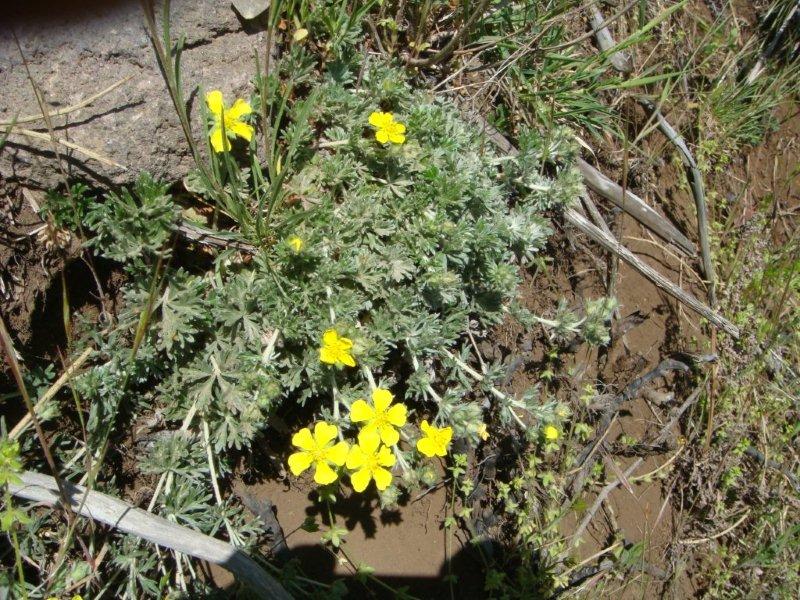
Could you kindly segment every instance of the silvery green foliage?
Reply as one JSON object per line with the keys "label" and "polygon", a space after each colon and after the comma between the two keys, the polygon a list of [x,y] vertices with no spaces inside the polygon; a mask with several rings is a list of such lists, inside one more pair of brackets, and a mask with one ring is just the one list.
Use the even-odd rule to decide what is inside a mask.
{"label": "silvery green foliage", "polygon": [[511,175],[525,191],[525,202],[533,205],[539,210],[547,210],[567,207],[573,203],[584,190],[582,177],[574,163],[579,154],[577,142],[568,128],[556,125],[544,136],[528,128],[520,133],[520,151],[511,168]]}
{"label": "silvery green foliage", "polygon": [[[336,370],[319,362],[318,349],[322,333],[331,326],[354,341],[357,361],[379,377],[405,383],[407,401],[440,423],[452,424],[459,435],[473,435],[485,409],[469,401],[475,382],[464,376],[447,375],[439,368],[448,351],[458,351],[469,318],[486,327],[501,321],[517,290],[519,265],[535,257],[552,229],[540,210],[573,194],[566,164],[555,179],[539,175],[548,192],[532,192],[527,201],[511,203],[520,185],[502,172],[504,166],[478,131],[463,121],[450,103],[410,91],[399,72],[380,64],[365,69],[359,90],[337,71],[316,81],[313,106],[298,102],[287,108],[287,121],[308,115],[296,128],[315,131],[324,148],[312,152],[308,143],[288,169],[284,184],[290,204],[273,221],[269,241],[253,239],[260,251],[246,265],[232,252],[222,252],[207,273],[168,266],[154,305],[153,319],[139,353],[141,400],[161,407],[168,419],[181,419],[192,405],[209,422],[214,450],[248,447],[272,411],[287,401],[329,408],[332,383],[358,397],[368,392],[361,370]],[[110,257],[125,261],[138,274],[159,250],[165,251],[176,209],[163,187],[143,179],[135,189],[91,206],[87,223],[97,234],[94,244]],[[367,124],[371,111],[390,110],[408,129],[408,141],[400,146],[380,146]],[[148,278],[138,278],[125,288],[126,310],[118,324],[130,337],[150,293]],[[569,147],[561,138],[548,142],[551,157]],[[529,133],[530,161],[544,152]],[[280,332],[273,356],[265,357],[269,336]],[[305,244],[298,253],[285,240],[298,235]],[[101,347],[119,343],[119,330],[99,342]],[[501,373],[488,375],[487,386]]]}
{"label": "silvery green foliage", "polygon": [[[99,254],[123,263],[129,277],[116,321],[103,329],[83,327],[98,355],[98,365],[74,380],[74,390],[89,410],[87,433],[93,451],[125,418],[146,413],[163,420],[156,428],[177,431],[190,410],[208,425],[216,468],[222,476],[230,471],[229,450],[249,448],[274,412],[306,404],[312,413],[333,421],[332,391],[335,384],[341,404],[340,427],[348,428],[348,406],[357,398],[370,396],[364,368],[414,411],[408,431],[413,441],[415,424],[423,418],[454,428],[455,437],[477,442],[480,426],[495,414],[510,427],[551,418],[553,406],[541,404],[535,388],[517,398],[494,394],[504,375],[503,365],[490,364],[480,384],[460,366],[475,362],[464,332],[470,323],[483,330],[520,311],[515,302],[521,267],[536,259],[552,229],[542,209],[567,203],[577,192],[567,162],[560,163],[554,179],[543,170],[535,177],[547,192],[520,185],[519,167],[495,155],[480,131],[465,123],[450,103],[410,89],[400,72],[384,65],[369,65],[357,76],[339,63],[326,74],[311,76],[309,70],[299,70],[305,95],[285,102],[278,148],[295,148],[280,172],[279,205],[267,221],[260,202],[266,185],[239,155],[241,170],[235,177],[238,208],[249,213],[241,223],[222,218],[229,231],[257,248],[255,254],[246,257],[230,248],[194,261],[177,260],[174,228],[180,209],[165,187],[144,176],[132,190],[86,202],[84,224]],[[247,545],[255,539],[255,531],[231,505],[217,506],[209,495],[207,458],[201,438],[174,433],[139,446],[139,470],[155,477],[170,476],[155,509],[173,520],[207,532],[218,532],[227,521]],[[322,332],[332,327],[353,340],[357,369],[335,368],[319,362]],[[383,147],[375,139],[367,118],[375,110],[391,111],[407,127],[408,139],[404,145]],[[147,549],[126,538],[113,560],[131,576],[153,569]],[[402,482],[426,481],[413,450],[400,450],[398,467]],[[149,309],[146,332],[135,355],[130,351],[136,331]],[[304,242],[299,251],[287,242],[296,235]],[[303,62],[295,50],[287,59]],[[193,193],[212,193],[199,185]]]}

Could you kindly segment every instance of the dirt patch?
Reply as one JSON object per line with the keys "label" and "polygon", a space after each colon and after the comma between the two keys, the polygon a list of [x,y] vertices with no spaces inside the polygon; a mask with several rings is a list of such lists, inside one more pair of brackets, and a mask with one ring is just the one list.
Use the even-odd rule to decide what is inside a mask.
{"label": "dirt patch", "polygon": [[[477,574],[479,563],[454,535],[449,543],[443,523],[448,513],[448,495],[445,487],[406,499],[395,509],[381,510],[377,494],[368,492],[361,494],[351,492],[338,499],[331,509],[337,525],[348,530],[338,556],[324,546],[320,537],[330,526],[327,508],[319,503],[314,482],[303,480],[288,480],[284,482],[274,479],[251,485],[237,484],[237,493],[246,494],[258,500],[268,499],[274,505],[275,513],[285,534],[289,551],[288,557],[299,559],[306,575],[323,582],[341,579],[346,583],[352,597],[392,597],[374,583],[362,584],[355,579],[355,565],[369,565],[379,579],[395,588],[407,587],[412,595],[423,597],[442,597],[449,593],[445,578],[451,570],[458,578],[456,585],[459,596],[479,597],[482,584]],[[315,532],[306,531],[300,527],[311,517],[321,529]]]}

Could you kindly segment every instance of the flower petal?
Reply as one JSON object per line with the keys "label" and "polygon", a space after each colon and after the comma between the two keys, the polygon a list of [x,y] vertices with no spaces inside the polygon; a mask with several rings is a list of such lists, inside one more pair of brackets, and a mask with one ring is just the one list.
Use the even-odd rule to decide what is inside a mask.
{"label": "flower petal", "polygon": [[329,424],[323,421],[316,423],[314,430],[314,440],[318,448],[323,448],[336,438],[339,429],[334,425]]}
{"label": "flower petal", "polygon": [[373,430],[368,430],[362,429],[358,436],[358,444],[366,455],[371,456],[375,454],[380,444],[380,437],[378,433]]}
{"label": "flower petal", "polygon": [[368,421],[374,418],[376,412],[362,399],[358,399],[351,405],[350,412],[350,418],[351,422],[355,423],[363,421]]}
{"label": "flower petal", "polygon": [[393,120],[393,114],[377,111],[370,114],[369,119],[369,123],[374,127],[379,128],[384,128],[391,124]]}
{"label": "flower petal", "polygon": [[314,481],[321,485],[326,485],[335,481],[339,475],[324,461],[318,461],[316,464],[316,468],[314,476]]}
{"label": "flower petal", "polygon": [[375,481],[377,489],[381,491],[385,489],[391,484],[393,476],[392,476],[391,472],[385,469],[378,467],[373,471],[372,476]]}
{"label": "flower petal", "polygon": [[336,345],[339,339],[338,332],[334,329],[329,329],[324,332],[322,337],[322,341],[324,345],[332,346]]}
{"label": "flower petal", "polygon": [[228,139],[223,136],[221,127],[215,127],[210,134],[210,142],[212,147],[215,152],[219,153],[231,150],[231,145]]}
{"label": "flower petal", "polygon": [[344,466],[349,452],[349,445],[343,441],[336,444],[327,451],[326,456],[327,460],[336,465],[340,466]]}
{"label": "flower petal", "polygon": [[346,351],[350,350],[353,346],[353,342],[349,338],[338,336],[338,346],[341,351]]}
{"label": "flower petal", "polygon": [[438,433],[437,439],[441,444],[445,446],[449,444],[452,439],[453,432],[452,428],[448,426],[440,429]]}
{"label": "flower petal", "polygon": [[240,121],[236,121],[231,123],[230,124],[228,130],[237,136],[243,138],[249,142],[252,138],[254,134],[254,128],[250,124]]}
{"label": "flower petal", "polygon": [[353,488],[356,492],[363,492],[368,485],[372,477],[372,474],[369,469],[365,468],[352,473],[350,477]]}
{"label": "flower petal", "polygon": [[303,472],[310,467],[313,461],[313,455],[309,452],[302,451],[291,454],[288,458],[288,465],[293,475],[298,476]]}
{"label": "flower petal", "polygon": [[429,424],[427,420],[423,420],[420,424],[420,428],[422,432],[426,435],[431,435],[432,431],[432,427]]}
{"label": "flower petal", "polygon": [[292,438],[292,444],[300,449],[308,451],[313,451],[317,449],[315,442],[309,428],[303,428],[295,433]]}
{"label": "flower petal", "polygon": [[355,359],[353,357],[350,353],[345,351],[342,351],[338,353],[337,357],[340,362],[349,367],[355,367],[356,365]]}
{"label": "flower petal", "polygon": [[246,101],[242,99],[237,99],[232,106],[227,112],[226,110],[226,115],[233,119],[237,120],[241,120],[242,117],[251,114],[253,110],[250,104]]}
{"label": "flower petal", "polygon": [[208,108],[217,120],[222,118],[224,111],[224,100],[222,92],[218,90],[212,90],[207,93],[205,98]]}
{"label": "flower petal", "polygon": [[372,400],[375,407],[375,411],[378,413],[384,413],[393,401],[393,395],[388,389],[376,388],[372,393]]}
{"label": "flower petal", "polygon": [[382,446],[378,454],[378,464],[384,467],[390,467],[394,465],[396,461],[396,457],[388,447]]}
{"label": "flower petal", "polygon": [[416,446],[419,452],[428,457],[436,456],[437,452],[437,447],[433,440],[427,437],[425,437],[418,440]]}
{"label": "flower petal", "polygon": [[386,424],[380,426],[379,431],[380,435],[380,439],[388,446],[392,446],[398,443],[400,437],[399,433],[393,426]]}
{"label": "flower petal", "polygon": [[362,449],[359,446],[355,445],[351,447],[346,460],[346,466],[348,469],[355,470],[360,468],[364,465],[366,457]]}
{"label": "flower petal", "polygon": [[401,427],[406,424],[407,414],[407,407],[403,404],[397,404],[390,407],[386,414],[387,420],[396,427]]}
{"label": "flower petal", "polygon": [[392,132],[388,132],[388,137],[389,141],[395,144],[403,144],[407,138],[404,134]]}
{"label": "flower petal", "polygon": [[320,347],[320,361],[327,364],[335,364],[336,362],[337,353],[327,346]]}
{"label": "flower petal", "polygon": [[387,143],[389,140],[389,135],[385,129],[380,129],[375,132],[375,137],[377,141],[383,144]]}

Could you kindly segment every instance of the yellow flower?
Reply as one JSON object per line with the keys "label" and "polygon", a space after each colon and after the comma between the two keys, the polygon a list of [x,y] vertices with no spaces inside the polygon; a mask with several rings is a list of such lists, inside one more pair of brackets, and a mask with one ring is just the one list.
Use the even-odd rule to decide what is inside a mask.
{"label": "yellow flower", "polygon": [[308,35],[308,30],[304,28],[298,28],[293,35],[293,39],[295,42],[299,42],[305,39]]}
{"label": "yellow flower", "polygon": [[343,364],[350,367],[354,367],[356,363],[351,351],[354,343],[348,338],[344,337],[340,337],[335,329],[328,329],[323,334],[322,341],[322,345],[320,349],[320,361],[327,364]]}
{"label": "yellow flower", "polygon": [[350,411],[350,419],[352,423],[366,422],[361,431],[370,431],[377,432],[385,445],[392,446],[398,443],[400,435],[397,429],[405,425],[407,409],[404,404],[397,404],[390,406],[393,400],[393,395],[388,389],[376,388],[372,393],[372,407],[363,399],[356,400],[352,405]]}
{"label": "yellow flower", "polygon": [[429,424],[427,420],[423,420],[420,427],[425,436],[418,440],[416,446],[421,453],[429,457],[438,456],[442,457],[446,456],[448,446],[452,438],[452,427],[438,428]]}
{"label": "yellow flower", "polygon": [[[222,92],[216,90],[206,93],[206,103],[212,115],[214,122],[210,134],[210,142],[215,152],[229,151],[231,147],[228,137],[235,136],[241,137],[249,142],[253,137],[254,129],[251,125],[241,120],[246,116],[252,113],[252,107],[244,99],[237,99],[230,109],[226,109]],[[225,134],[223,136],[223,124]]]}
{"label": "yellow flower", "polygon": [[542,431],[544,437],[546,441],[554,441],[558,439],[560,434],[558,429],[552,425],[546,425]]}
{"label": "yellow flower", "polygon": [[358,437],[358,444],[351,448],[346,461],[347,468],[354,471],[350,477],[353,488],[356,492],[363,492],[373,479],[378,490],[385,490],[392,482],[392,473],[384,467],[392,467],[395,463],[395,458],[390,449],[381,443],[379,434],[373,430],[362,430]]}
{"label": "yellow flower", "polygon": [[377,141],[383,144],[390,142],[396,144],[400,144],[404,143],[406,139],[405,134],[406,129],[405,125],[394,121],[394,116],[392,113],[374,112],[369,117],[369,124],[376,128],[375,137]]}
{"label": "yellow flower", "polygon": [[481,423],[478,427],[477,429],[477,433],[480,438],[484,441],[488,440],[489,436],[489,435],[486,423]]}
{"label": "yellow flower", "polygon": [[338,427],[324,422],[320,422],[315,425],[313,436],[309,428],[304,428],[293,435],[292,444],[302,450],[292,454],[288,458],[289,468],[294,475],[298,476],[311,466],[315,465],[314,481],[321,485],[329,484],[337,479],[337,474],[329,465],[342,466],[346,463],[349,448],[346,442],[333,443],[338,434]]}
{"label": "yellow flower", "polygon": [[287,243],[292,249],[297,255],[304,249],[305,243],[301,237],[295,235],[288,238]]}

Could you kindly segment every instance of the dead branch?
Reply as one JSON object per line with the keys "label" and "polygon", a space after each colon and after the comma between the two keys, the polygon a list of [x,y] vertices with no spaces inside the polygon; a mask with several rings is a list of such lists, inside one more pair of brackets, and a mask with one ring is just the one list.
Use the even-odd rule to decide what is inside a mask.
{"label": "dead branch", "polygon": [[683,253],[691,257],[696,256],[696,249],[693,243],[673,225],[648,205],[641,198],[614,182],[581,158],[577,158],[577,166],[582,175],[587,186],[594,191],[620,208],[663,239],[671,243]]}
{"label": "dead branch", "polygon": [[[603,15],[594,3],[589,9],[589,20],[598,45],[603,52],[608,52],[612,50],[617,44],[610,33]],[[609,60],[613,68],[619,72],[626,74],[631,73],[633,69],[631,56],[627,52],[619,51],[615,51],[610,53]]]}
{"label": "dead branch", "polygon": [[700,244],[703,272],[708,283],[708,297],[711,307],[716,306],[715,283],[715,277],[708,232],[709,231],[708,214],[702,175],[693,156],[681,135],[673,128],[663,115],[658,107],[646,98],[639,98],[639,103],[655,117],[660,130],[667,138],[680,152],[681,158],[688,173],[697,212],[698,228],[698,237]]}
{"label": "dead branch", "polygon": [[250,254],[255,254],[257,250],[256,246],[236,239],[231,236],[221,232],[208,229],[184,220],[178,223],[174,228],[182,237],[200,244],[220,248],[232,248]]}
{"label": "dead branch", "polygon": [[572,209],[567,209],[564,213],[565,220],[577,228],[607,250],[616,254],[623,260],[658,287],[680,301],[705,318],[716,327],[724,331],[736,339],[740,336],[739,328],[720,314],[698,300],[692,295],[670,281],[649,265],[634,255],[631,251]]}
{"label": "dead branch", "polygon": [[[120,499],[79,486],[62,480],[61,485],[67,496],[71,509],[77,513],[153,543],[218,565],[231,572],[239,580],[248,586],[259,598],[270,599],[291,600],[290,596],[277,580],[264,571],[261,566],[246,554],[225,542],[171,522],[166,519],[146,512]],[[59,505],[58,484],[54,478],[40,473],[26,471],[21,474],[21,483],[10,483],[10,490],[13,495],[50,506]]]}

